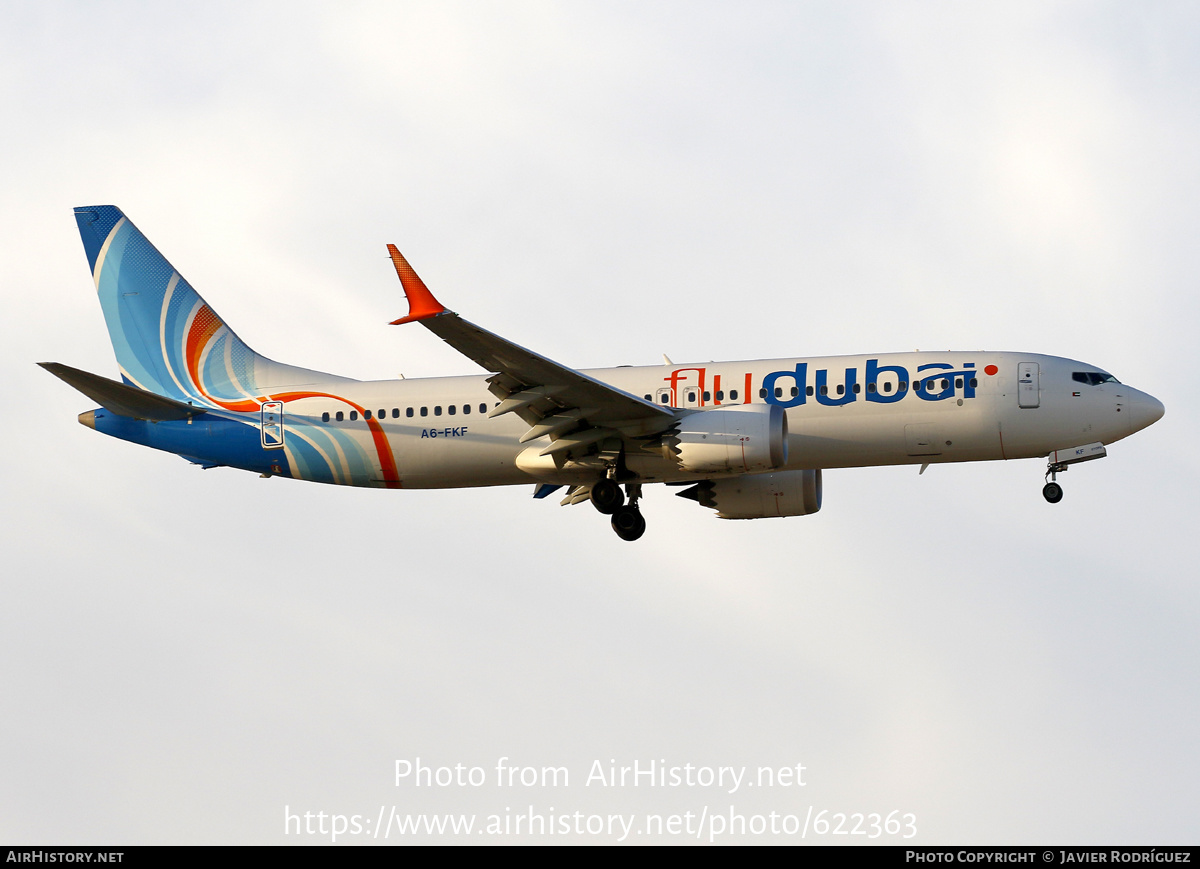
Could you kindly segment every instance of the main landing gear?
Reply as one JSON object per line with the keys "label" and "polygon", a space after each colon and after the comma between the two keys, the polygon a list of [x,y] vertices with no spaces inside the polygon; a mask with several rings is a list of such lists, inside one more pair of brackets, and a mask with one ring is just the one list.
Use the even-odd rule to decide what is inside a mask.
{"label": "main landing gear", "polygon": [[611,524],[614,531],[622,540],[633,541],[641,537],[646,529],[646,523],[637,505],[641,495],[641,485],[637,483],[627,483],[628,503],[625,494],[613,479],[603,478],[591,486],[590,499],[597,510],[603,514],[611,516]]}

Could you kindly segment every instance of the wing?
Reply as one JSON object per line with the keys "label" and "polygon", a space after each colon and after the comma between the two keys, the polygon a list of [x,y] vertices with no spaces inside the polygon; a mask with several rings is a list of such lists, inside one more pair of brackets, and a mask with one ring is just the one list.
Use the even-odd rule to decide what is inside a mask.
{"label": "wing", "polygon": [[540,454],[567,457],[568,453],[586,451],[590,446],[614,438],[648,438],[667,430],[677,419],[674,411],[657,405],[553,361],[468,322],[439,303],[394,245],[387,246],[409,303],[410,313],[392,325],[418,321],[448,344],[494,374],[488,379],[489,389],[500,401],[489,413],[490,418],[513,412],[531,427],[519,440],[523,443],[549,435],[552,441]]}

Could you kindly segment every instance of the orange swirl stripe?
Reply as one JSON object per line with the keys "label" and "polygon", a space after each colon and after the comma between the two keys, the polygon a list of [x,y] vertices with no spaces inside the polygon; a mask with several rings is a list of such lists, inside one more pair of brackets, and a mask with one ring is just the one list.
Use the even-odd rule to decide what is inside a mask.
{"label": "orange swirl stripe", "polygon": [[[199,362],[205,348],[223,323],[207,305],[203,305],[194,318],[186,341],[185,356],[189,375],[194,386],[209,401],[216,405],[235,412],[257,412],[261,403],[251,400],[225,401],[211,395],[204,389],[199,372]],[[383,478],[387,488],[400,488],[401,484],[388,438],[376,419],[366,419],[377,453]],[[262,401],[286,401],[317,397],[328,398],[342,402],[366,416],[366,409],[344,397],[322,392],[290,392],[263,396]]]}
{"label": "orange swirl stripe", "polygon": [[375,418],[365,419],[366,412],[365,408],[343,397],[321,392],[290,392],[268,395],[264,399],[284,402],[306,398],[318,397],[334,399],[348,405],[362,414],[371,432],[378,456],[383,477],[387,488],[400,488],[401,484],[388,438]]}

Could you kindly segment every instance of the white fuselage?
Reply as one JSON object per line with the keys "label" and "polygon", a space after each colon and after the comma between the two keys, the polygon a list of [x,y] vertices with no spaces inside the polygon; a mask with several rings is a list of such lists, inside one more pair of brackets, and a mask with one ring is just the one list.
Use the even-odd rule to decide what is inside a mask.
{"label": "white fuselage", "polygon": [[[1087,364],[1039,354],[980,352],[931,352],[596,369],[584,373],[624,391],[668,407],[706,409],[735,404],[771,402],[786,407],[788,430],[787,469],[807,469],[1028,458],[1089,442],[1113,443],[1160,418],[1163,406],[1149,395],[1113,381],[1089,384],[1073,377],[1103,370]],[[403,488],[430,488],[573,481],[577,476],[526,460],[550,443],[549,437],[522,444],[517,440],[530,426],[511,414],[489,419],[486,412],[497,404],[483,376],[364,382],[338,381],[338,395],[369,411],[385,435]],[[296,416],[316,421],[329,412],[330,420],[365,446],[378,445],[361,413],[352,420],[344,402],[315,397],[289,401],[284,409],[285,433]],[[707,476],[686,472],[659,452],[628,451],[626,467],[644,482],[682,481]],[[381,485],[379,480],[338,480],[359,485]]]}

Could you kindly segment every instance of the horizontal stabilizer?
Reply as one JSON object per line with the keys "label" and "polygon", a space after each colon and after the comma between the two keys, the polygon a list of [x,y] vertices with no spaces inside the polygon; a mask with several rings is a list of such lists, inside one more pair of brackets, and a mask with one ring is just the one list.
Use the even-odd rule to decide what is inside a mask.
{"label": "horizontal stabilizer", "polygon": [[203,414],[205,410],[94,374],[57,363],[37,363],[42,367],[116,415],[138,419],[157,421],[180,420]]}

